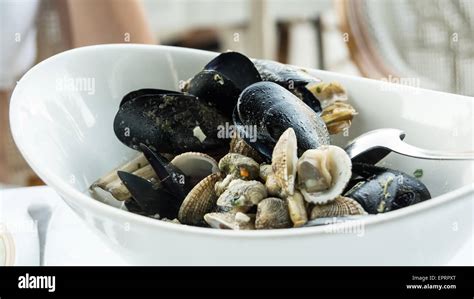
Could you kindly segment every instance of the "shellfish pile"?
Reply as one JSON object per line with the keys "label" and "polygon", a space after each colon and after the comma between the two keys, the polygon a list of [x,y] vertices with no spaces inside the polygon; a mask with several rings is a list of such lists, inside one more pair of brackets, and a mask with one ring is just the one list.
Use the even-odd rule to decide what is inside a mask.
{"label": "shellfish pile", "polygon": [[345,89],[338,82],[322,82],[301,69],[266,60],[252,60],[237,52],[228,52],[219,55],[207,64],[202,71],[182,84],[181,92],[147,88],[129,92],[122,100],[114,121],[114,132],[122,143],[140,152],[135,158],[100,178],[89,187],[95,197],[103,201],[103,191],[111,198],[113,203],[133,213],[179,224],[238,230],[273,229],[319,225],[322,219],[330,217],[360,217],[395,210],[430,198],[429,192],[419,180],[399,171],[366,164],[353,163],[343,148],[330,144],[330,134],[336,134],[349,128],[356,111],[349,103]]}

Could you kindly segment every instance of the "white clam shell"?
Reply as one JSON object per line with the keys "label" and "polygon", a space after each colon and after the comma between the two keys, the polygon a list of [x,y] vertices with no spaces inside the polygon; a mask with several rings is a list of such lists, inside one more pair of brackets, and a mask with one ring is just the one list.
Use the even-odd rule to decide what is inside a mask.
{"label": "white clam shell", "polygon": [[197,152],[185,152],[175,157],[171,162],[175,166],[182,171],[185,175],[193,177],[201,177],[203,178],[213,173],[219,172],[218,164],[216,160],[210,156],[206,154]]}
{"label": "white clam shell", "polygon": [[219,197],[217,201],[217,205],[223,207],[250,207],[256,205],[263,199],[267,197],[267,191],[265,185],[258,181],[253,180],[251,181],[247,181],[239,179],[236,179],[231,181],[227,188]]}
{"label": "white clam shell", "polygon": [[215,212],[204,215],[204,219],[208,225],[212,228],[221,229],[244,230],[251,230],[255,229],[254,223],[255,221],[255,215],[249,215],[239,212],[235,213],[231,212],[224,213]]}
{"label": "white clam shell", "polygon": [[293,195],[295,189],[296,167],[298,159],[297,154],[297,141],[295,133],[292,128],[288,128],[280,137],[274,148],[272,155],[272,167],[275,177],[279,184],[284,195]]}
{"label": "white clam shell", "polygon": [[[351,170],[352,166],[351,160],[345,151],[341,147],[330,145],[325,145],[315,149],[307,150],[298,161],[297,169],[300,174],[303,170],[302,167],[303,163],[311,162],[312,157],[320,157],[321,153],[327,157],[323,167],[327,167],[326,171],[329,171],[331,178],[330,182],[330,187],[322,191],[310,192],[306,189],[304,183],[299,178],[299,188],[305,200],[312,203],[319,204],[326,203],[335,199],[341,194],[349,181],[352,174]],[[314,161],[314,165],[319,166],[317,161]],[[325,171],[321,170],[319,171],[322,173]],[[305,177],[302,174],[301,177]]]}

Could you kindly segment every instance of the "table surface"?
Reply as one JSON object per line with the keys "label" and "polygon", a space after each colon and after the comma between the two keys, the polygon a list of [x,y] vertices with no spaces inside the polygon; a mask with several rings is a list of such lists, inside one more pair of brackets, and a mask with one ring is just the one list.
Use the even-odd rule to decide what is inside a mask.
{"label": "table surface", "polygon": [[[46,238],[44,254],[44,265],[95,265],[99,266],[116,265],[129,265],[106,245],[103,240],[66,205],[53,189],[46,187],[31,187],[27,188],[9,189],[0,190],[0,223],[6,224],[16,244],[17,265],[39,265],[38,252],[38,245],[33,243],[38,242],[38,233],[30,223],[31,219],[27,211],[33,205],[43,205],[52,211]],[[472,238],[457,252],[453,252],[453,258],[448,265],[474,265],[473,246]]]}

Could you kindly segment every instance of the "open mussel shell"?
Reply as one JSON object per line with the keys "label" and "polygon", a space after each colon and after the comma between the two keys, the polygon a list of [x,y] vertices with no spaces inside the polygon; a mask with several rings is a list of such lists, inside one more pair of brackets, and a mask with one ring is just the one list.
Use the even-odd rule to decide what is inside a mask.
{"label": "open mussel shell", "polygon": [[[118,173],[119,178],[125,189],[133,199],[126,201],[126,207],[139,214],[148,215],[159,214],[161,218],[173,219],[177,217],[178,210],[181,204],[192,188],[201,180],[211,174],[219,171],[216,160],[203,153],[189,152],[177,156],[170,162],[160,154],[154,151],[145,145],[141,144],[140,149],[149,164],[138,170],[150,168],[154,176],[150,178],[138,175],[138,171],[131,174],[126,172],[120,171]],[[159,210],[167,207],[166,201],[170,200],[173,197],[173,214],[167,211]],[[111,193],[115,190],[111,189]]]}
{"label": "open mussel shell", "polygon": [[227,52],[219,55],[208,63],[201,72],[189,80],[185,88],[185,91],[215,105],[221,112],[230,117],[235,106],[239,95],[243,89],[252,84],[261,81],[260,75],[250,60],[246,56],[236,52]]}
{"label": "open mussel shell", "polygon": [[352,168],[354,173],[363,177],[366,181],[361,181],[346,192],[344,196],[352,198],[361,204],[361,205],[368,213],[373,214],[387,212],[408,206],[430,199],[431,195],[426,187],[421,181],[402,172],[377,166],[359,163],[354,163]]}
{"label": "open mussel shell", "polygon": [[118,175],[132,195],[133,199],[144,214],[151,215],[159,214],[160,217],[164,217],[172,219],[177,217],[181,202],[171,193],[159,185],[153,184],[142,178],[126,172],[119,171]]}
{"label": "open mussel shell", "polygon": [[219,127],[227,122],[227,118],[221,115],[215,108],[191,95],[171,93],[167,94],[144,95],[125,101],[119,109],[114,121],[114,131],[118,139],[127,146],[136,149],[143,143],[153,149],[163,153],[180,153],[188,151],[205,151],[228,146],[227,141],[217,136]]}
{"label": "open mussel shell", "polygon": [[[289,91],[275,83],[269,82],[260,82],[247,87],[241,94],[237,103],[236,109],[233,114],[233,119],[245,141],[267,158],[271,158],[272,151],[277,141],[284,131],[291,127],[295,132],[298,143],[299,155],[308,149],[315,148],[325,144],[329,144],[329,135],[325,123],[316,113]],[[253,132],[255,127],[256,136],[252,136]]]}
{"label": "open mussel shell", "polygon": [[141,143],[140,148],[152,167],[154,171],[157,175],[158,179],[163,186],[172,194],[176,197],[182,200],[187,194],[191,189],[192,187],[186,176],[180,169],[170,162],[160,154],[153,151],[150,148]]}

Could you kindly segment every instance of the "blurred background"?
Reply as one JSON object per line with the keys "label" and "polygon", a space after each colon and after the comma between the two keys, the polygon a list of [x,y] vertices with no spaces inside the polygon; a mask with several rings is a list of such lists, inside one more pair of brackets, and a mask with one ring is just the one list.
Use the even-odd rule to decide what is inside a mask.
{"label": "blurred background", "polygon": [[110,43],[138,43],[170,45],[218,51],[235,50],[253,57],[277,60],[281,62],[388,81],[395,83],[438,90],[470,96],[474,96],[474,1],[469,0],[102,0],[0,0],[0,188],[43,184],[30,169],[13,144],[8,125],[8,108],[10,95],[16,83],[29,68],[52,55],[69,49],[88,45]]}

